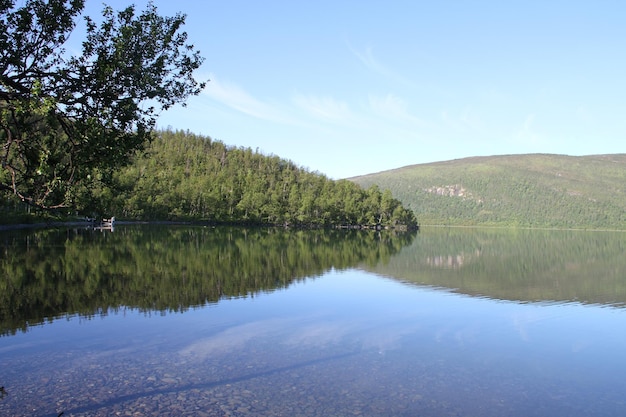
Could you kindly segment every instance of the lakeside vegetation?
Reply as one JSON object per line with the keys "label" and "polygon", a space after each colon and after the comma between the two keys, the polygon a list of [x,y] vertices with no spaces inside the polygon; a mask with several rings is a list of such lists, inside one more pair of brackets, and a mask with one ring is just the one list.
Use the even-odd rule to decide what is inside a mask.
{"label": "lakeside vegetation", "polygon": [[[77,200],[84,214],[112,216],[132,220],[154,220],[201,221],[222,224],[288,225],[297,227],[370,226],[414,228],[418,225],[415,216],[387,191],[382,191],[375,185],[366,190],[347,180],[332,180],[317,172],[311,172],[277,156],[267,156],[249,148],[237,148],[190,132],[166,130],[156,132],[152,141],[145,150],[136,154],[130,165],[117,171],[107,182],[112,182],[115,186],[107,186],[103,178],[96,178]],[[15,211],[17,206],[5,201],[5,211]]]}
{"label": "lakeside vegetation", "polygon": [[334,181],[317,172],[311,172],[277,156],[268,156],[248,148],[233,147],[207,137],[186,132],[166,130],[157,132],[147,151],[136,156],[131,165],[117,172],[114,178],[119,187],[118,193],[109,188],[103,188],[97,195],[96,206],[124,218],[150,220],[197,220],[227,223],[309,226],[358,225],[406,226],[413,227],[418,223],[412,212],[404,208],[398,200],[393,198],[390,191],[382,191],[375,185],[366,190],[347,180]]}
{"label": "lakeside vegetation", "polygon": [[365,187],[375,185],[385,189],[390,189],[394,197],[418,214],[421,224],[430,225],[530,227],[616,229],[626,229],[626,154],[582,156],[578,157],[546,154],[526,154],[468,158],[449,161],[416,165],[353,178],[350,180]]}
{"label": "lakeside vegetation", "polygon": [[[194,73],[205,59],[187,40],[187,33],[181,30],[186,18],[179,13],[171,17],[161,16],[150,1],[141,12],[133,4],[118,12],[105,5],[100,16],[94,19],[84,14],[85,1],[81,0],[29,0],[24,2],[0,1],[0,142],[2,146],[0,170],[0,190],[7,198],[17,200],[39,209],[80,209],[80,201],[95,176],[107,176],[128,163],[129,158],[149,140],[159,114],[177,103],[184,106],[188,97],[200,94],[206,82],[194,79]],[[65,44],[70,37],[81,47],[67,48]]]}

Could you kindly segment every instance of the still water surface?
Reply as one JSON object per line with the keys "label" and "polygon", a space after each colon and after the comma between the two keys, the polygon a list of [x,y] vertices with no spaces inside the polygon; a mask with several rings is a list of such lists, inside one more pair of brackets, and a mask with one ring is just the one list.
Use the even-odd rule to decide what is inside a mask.
{"label": "still water surface", "polygon": [[2,233],[0,319],[0,416],[112,416],[116,415],[265,416],[626,416],[626,311],[622,307],[626,299],[626,235],[619,233],[432,229],[416,234],[394,235],[390,233],[253,230],[188,227],[124,227],[105,233],[87,230],[56,230]]}

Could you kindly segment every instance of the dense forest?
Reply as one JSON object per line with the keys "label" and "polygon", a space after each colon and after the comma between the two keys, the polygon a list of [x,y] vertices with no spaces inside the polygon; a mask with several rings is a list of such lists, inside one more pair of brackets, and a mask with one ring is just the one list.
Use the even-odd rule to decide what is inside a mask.
{"label": "dense forest", "polygon": [[392,191],[394,197],[419,214],[420,223],[427,225],[487,225],[491,226],[626,229],[626,154],[585,156],[579,157],[544,154],[530,154],[470,158],[410,166],[351,179],[364,187],[375,185]]}
{"label": "dense forest", "polygon": [[[144,151],[137,153],[130,165],[117,171],[109,181],[115,186],[105,186],[105,178],[94,178],[92,187],[76,200],[77,205],[83,208],[81,214],[122,218],[132,220],[163,220],[204,221],[216,223],[283,225],[312,227],[368,225],[412,228],[418,225],[415,216],[387,191],[373,185],[366,190],[351,181],[344,180],[334,181],[317,172],[311,172],[277,156],[263,154],[248,148],[228,146],[221,142],[187,132],[166,130],[155,132],[153,139]],[[16,205],[5,202],[5,208],[15,209]]]}

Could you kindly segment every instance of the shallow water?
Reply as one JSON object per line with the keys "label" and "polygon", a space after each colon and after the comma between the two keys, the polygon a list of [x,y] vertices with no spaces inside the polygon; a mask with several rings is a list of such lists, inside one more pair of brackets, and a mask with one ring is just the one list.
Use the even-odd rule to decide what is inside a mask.
{"label": "shallow water", "polygon": [[[484,295],[477,296],[433,283],[415,285],[415,278],[438,275],[418,262],[412,264],[415,275],[392,278],[389,272],[406,264],[407,256],[427,260],[431,254],[414,255],[416,246],[436,237],[423,233],[400,245],[377,236],[339,247],[338,236],[312,239],[314,250],[306,244],[312,236],[304,234],[283,248],[299,245],[307,253],[320,249],[315,259],[327,258],[325,248],[360,253],[357,258],[338,257],[329,264],[307,261],[286,249],[276,262],[289,270],[293,280],[279,280],[281,285],[225,294],[212,301],[210,288],[203,289],[207,302],[147,309],[134,280],[126,284],[133,296],[123,300],[125,305],[101,301],[115,298],[108,279],[127,280],[116,268],[104,275],[101,260],[74,270],[100,272],[99,285],[81,281],[79,295],[74,289],[50,294],[51,298],[70,294],[99,301],[90,314],[84,310],[87,303],[64,300],[65,311],[7,328],[0,340],[0,383],[6,389],[0,402],[0,415],[34,416],[92,416],[135,415],[254,416],[624,416],[626,411],[626,358],[626,311],[611,304],[571,300],[510,300]],[[158,250],[158,243],[205,260],[213,258],[201,249],[217,243],[214,232],[193,230],[195,239],[177,238],[192,244],[172,247],[172,235],[116,235],[115,245],[128,237],[142,243],[124,248],[124,254],[148,246],[151,250],[118,261],[129,276],[146,275],[165,281],[172,273],[159,267],[147,275],[141,259]],[[206,262],[207,271],[186,266],[187,274],[200,275],[205,283],[217,278],[222,288],[231,288],[210,272],[230,268],[226,258],[236,259],[235,265],[258,258],[253,253],[270,237],[253,232],[244,236],[232,231],[219,245],[222,263]],[[42,238],[39,249],[62,258],[66,267],[74,256],[66,234],[62,245]],[[14,275],[18,270],[5,250],[4,291],[15,290]],[[81,246],[111,244],[112,236],[81,234]],[[67,289],[76,276],[65,271],[56,285]],[[144,293],[172,300],[172,292],[150,292],[154,282],[142,288]],[[181,301],[196,285],[179,284],[177,294]],[[5,248],[21,248],[22,236],[5,244]],[[458,268],[443,268],[456,271],[456,280],[471,279]],[[242,287],[249,288],[249,278],[233,277]],[[183,267],[170,260],[169,264],[182,275]],[[48,263],[42,270],[51,274],[56,269]],[[265,272],[251,279],[264,282]],[[483,242],[482,253],[487,256],[489,246]],[[33,288],[25,284],[24,291],[35,294]],[[50,252],[50,246],[64,249]],[[189,275],[184,282],[195,282]]]}

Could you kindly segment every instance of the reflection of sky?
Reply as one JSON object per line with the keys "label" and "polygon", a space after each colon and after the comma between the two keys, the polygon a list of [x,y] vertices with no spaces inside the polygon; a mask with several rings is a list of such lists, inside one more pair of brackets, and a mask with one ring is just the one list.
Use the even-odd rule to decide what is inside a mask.
{"label": "reflection of sky", "polygon": [[613,357],[626,348],[626,333],[618,330],[626,328],[626,310],[572,304],[551,305],[523,304],[470,297],[428,288],[420,288],[355,270],[329,273],[322,277],[297,283],[286,289],[247,298],[234,299],[180,313],[143,313],[135,311],[110,312],[107,316],[88,319],[73,317],[34,327],[27,332],[0,338],[0,354],[18,353],[23,350],[60,349],[70,341],[75,346],[100,346],[119,351],[135,351],[148,348],[174,350],[184,357],[200,360],[216,355],[228,355],[260,342],[286,349],[313,348],[340,348],[379,352],[409,349],[419,345],[426,348],[475,351],[477,355],[523,356],[527,354],[565,356],[579,355]]}
{"label": "reflection of sky", "polygon": [[[5,365],[4,385],[23,375],[37,373],[63,375],[113,363],[138,362],[137,368],[152,378],[162,370],[173,375],[186,375],[189,366],[211,375],[207,369],[227,369],[227,380],[235,382],[242,371],[247,382],[269,383],[274,374],[305,368],[315,372],[320,384],[329,384],[327,372],[337,378],[344,370],[359,390],[370,390],[388,399],[394,388],[380,387],[376,379],[367,380],[369,373],[376,369],[377,378],[387,378],[387,383],[410,387],[424,379],[421,390],[431,389],[450,400],[449,393],[464,394],[472,401],[489,401],[493,391],[508,401],[517,401],[518,393],[546,401],[566,396],[579,402],[576,406],[587,407],[586,401],[609,391],[609,398],[618,398],[626,389],[623,379],[626,369],[623,353],[626,349],[626,310],[568,304],[523,304],[471,297],[429,288],[421,288],[356,270],[348,270],[297,283],[288,288],[252,297],[226,300],[180,313],[143,313],[135,311],[122,311],[87,320],[75,317],[32,328],[26,333],[0,338],[0,365]],[[52,369],[30,369],[29,364],[43,362]],[[250,360],[258,354],[264,361]],[[266,373],[258,373],[261,366],[266,367]]]}
{"label": "reflection of sky", "polygon": [[[254,320],[245,324],[237,325],[192,343],[179,351],[182,355],[200,358],[220,353],[227,353],[236,348],[242,348],[261,339],[275,340],[282,346],[293,348],[323,348],[345,344],[355,344],[364,349],[388,350],[396,346],[403,335],[411,333],[422,324],[410,321],[416,314],[394,306],[393,298],[395,290],[399,294],[407,289],[391,281],[364,274],[363,273],[332,273],[327,277],[293,285],[288,291],[275,292],[265,297],[257,297],[249,303]],[[258,319],[263,316],[270,316],[264,319]]]}
{"label": "reflection of sky", "polygon": [[622,328],[626,318],[623,311],[574,304],[552,305],[520,304],[468,297],[437,290],[418,288],[357,271],[328,274],[324,277],[297,284],[287,290],[245,300],[231,300],[218,307],[217,311],[197,312],[210,321],[211,317],[227,315],[231,308],[237,308],[240,315],[237,323],[190,342],[178,351],[182,356],[201,360],[217,355],[227,355],[255,344],[263,343],[274,346],[278,349],[339,348],[385,353],[396,350],[410,350],[416,347],[469,354],[489,360],[500,358],[504,361],[524,357],[564,358],[586,352],[590,356],[626,348],[626,335],[609,329]]}

